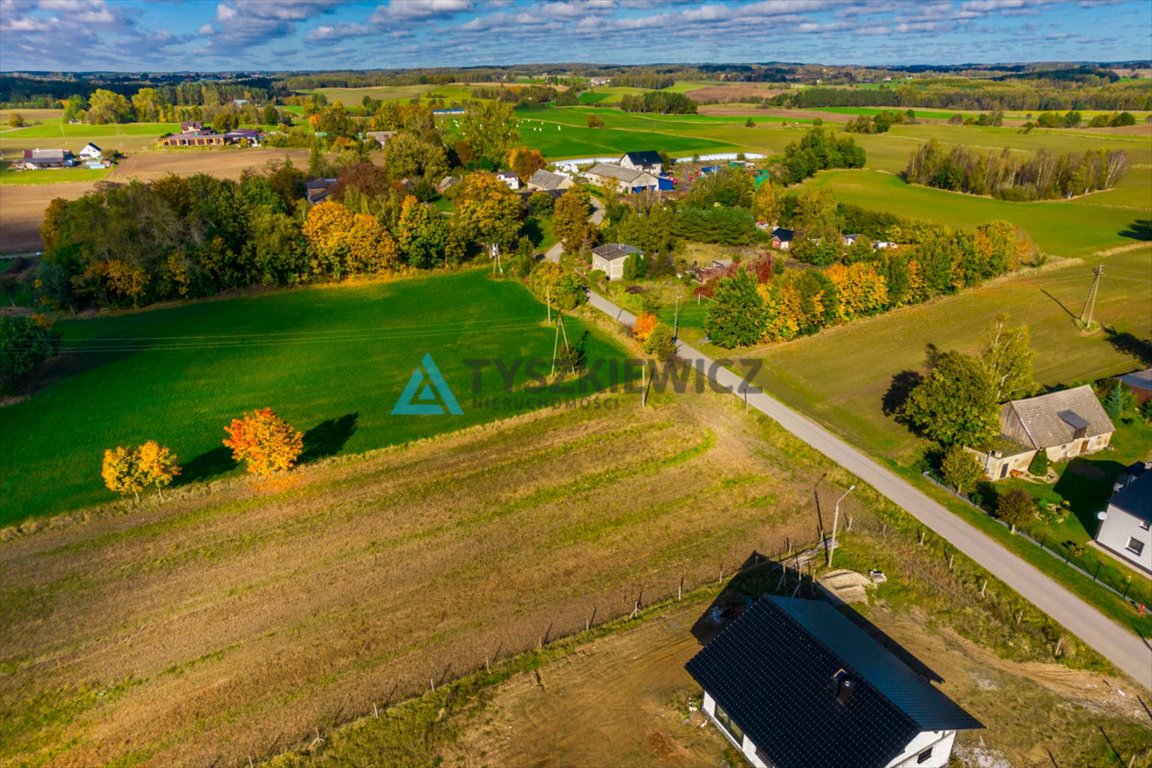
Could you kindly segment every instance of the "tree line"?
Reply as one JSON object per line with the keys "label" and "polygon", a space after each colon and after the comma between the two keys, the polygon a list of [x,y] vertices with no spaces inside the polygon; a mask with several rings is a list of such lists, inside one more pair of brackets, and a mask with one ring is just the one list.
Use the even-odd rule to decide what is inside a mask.
{"label": "tree line", "polygon": [[967,78],[946,78],[875,88],[833,88],[816,86],[777,95],[770,101],[774,106],[804,109],[827,107],[886,107],[993,111],[1100,110],[1152,110],[1152,94],[1145,83],[1109,83],[1093,85],[1037,82],[975,80]]}
{"label": "tree line", "polygon": [[906,182],[980,195],[989,195],[1002,199],[1020,201],[1067,198],[1113,187],[1123,178],[1131,165],[1125,150],[1087,150],[1082,154],[1072,153],[1057,155],[1042,149],[1029,157],[1013,154],[1006,148],[999,153],[992,151],[981,153],[964,146],[957,146],[947,152],[935,139],[922,145],[913,152],[903,175]]}
{"label": "tree line", "polygon": [[288,163],[234,181],[201,174],[185,178],[172,176],[149,183],[106,184],[74,201],[54,200],[47,209],[42,229],[45,251],[37,281],[41,302],[63,308],[141,306],[158,301],[198,297],[249,286],[282,286],[457,264],[488,254],[491,248],[516,249],[526,214],[520,198],[491,173],[469,173],[455,190],[456,208],[451,217],[441,215],[409,193],[408,186],[372,164],[353,165],[340,175],[331,200],[312,206],[303,200],[305,174]]}
{"label": "tree line", "polygon": [[697,103],[684,94],[664,91],[647,91],[641,94],[627,94],[622,97],[620,107],[622,111],[642,113],[682,114],[695,114],[697,110]]}

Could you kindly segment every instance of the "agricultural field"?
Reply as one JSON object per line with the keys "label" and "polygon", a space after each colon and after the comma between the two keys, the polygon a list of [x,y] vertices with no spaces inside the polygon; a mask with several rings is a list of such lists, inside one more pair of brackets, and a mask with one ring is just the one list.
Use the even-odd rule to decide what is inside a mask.
{"label": "agricultural field", "polygon": [[[1040,385],[1051,386],[1092,380],[1139,369],[1142,361],[1120,350],[1110,339],[1118,333],[1147,339],[1152,320],[1152,245],[1086,262],[1071,262],[1000,279],[963,293],[830,329],[795,341],[758,349],[754,354],[764,357],[765,369],[759,380],[766,391],[833,428],[855,445],[907,465],[923,444],[904,427],[883,413],[883,397],[898,372],[921,369],[927,344],[973,354],[998,313],[1007,313],[1012,324],[1027,324],[1031,331],[1035,379]],[[1109,330],[1079,331],[1074,322],[1083,306],[1097,261],[1105,267],[1094,318]],[[684,335],[690,339],[701,332],[689,328]]]}
{"label": "agricultural field", "polygon": [[[46,208],[53,198],[77,199],[95,188],[95,182],[83,182],[66,182],[51,184],[0,184],[0,253],[23,253],[40,250],[43,246],[39,232]],[[55,173],[47,170],[33,173]]]}
{"label": "agricultural field", "polygon": [[991,220],[1004,219],[1021,227],[1045,254],[1069,257],[1086,258],[1105,250],[1137,244],[1148,237],[1147,226],[1139,223],[1152,219],[1152,207],[1137,207],[1130,204],[1138,193],[1136,186],[1142,179],[1149,179],[1148,169],[1135,169],[1121,187],[1101,193],[1067,201],[1010,202],[908,184],[892,173],[863,169],[822,172],[805,184],[810,186],[832,189],[838,201],[907,217],[930,220],[956,227],[972,227]]}
{"label": "agricultural field", "polygon": [[[813,487],[826,499],[841,492],[849,480],[763,418],[748,419],[732,398],[706,393],[656,397],[642,410],[635,395],[601,395],[598,408],[551,408],[357,457],[323,462],[271,481],[231,478],[171,492],[162,506],[150,498],[133,510],[128,502],[6,532],[0,553],[0,630],[7,639],[0,657],[5,672],[0,701],[0,762],[15,764],[238,764],[300,745],[340,723],[482,667],[486,657],[502,658],[581,629],[595,608],[597,624],[676,593],[682,576],[687,590],[735,569],[755,548],[770,553],[816,537]],[[349,451],[370,446],[371,406],[359,402],[362,426],[348,440]],[[335,375],[322,383],[332,394],[323,415],[346,413]],[[289,380],[305,382],[316,370],[300,359]],[[357,358],[363,380],[374,372],[371,354]],[[187,395],[184,387],[186,409],[219,420]],[[383,382],[379,399],[392,401],[392,382]],[[437,430],[428,424],[411,432],[411,439]]]}
{"label": "agricultural field", "polygon": [[78,152],[87,142],[97,143],[104,151],[119,150],[127,154],[136,151],[153,148],[159,137],[167,133],[180,132],[180,123],[134,123],[97,125],[64,123],[62,117],[51,117],[24,128],[0,130],[0,153],[5,159],[20,154],[26,149],[43,148],[63,148]]}
{"label": "agricultural field", "polygon": [[9,184],[29,186],[41,186],[47,182],[53,184],[75,182],[95,182],[105,178],[112,172],[110,168],[91,169],[84,167],[63,168],[32,171],[15,170],[5,167],[0,169],[0,184]]}
{"label": "agricultural field", "polygon": [[[0,525],[111,500],[100,479],[100,459],[105,448],[157,439],[177,452],[185,465],[182,483],[238,473],[221,441],[230,419],[254,408],[271,407],[309,436],[315,455],[356,453],[492,420],[507,414],[489,405],[473,406],[473,372],[463,360],[534,358],[551,361],[555,333],[544,325],[545,309],[516,283],[491,283],[482,269],[452,275],[370,284],[312,288],[203,301],[174,307],[58,322],[64,355],[57,359],[46,384],[29,399],[0,409],[0,434],[21,436],[0,454]],[[425,351],[432,354],[465,413],[437,418],[391,416],[391,411]],[[614,359],[623,355],[615,344],[572,320],[566,328],[570,340],[592,359]],[[499,375],[490,367],[475,398],[505,396]],[[516,388],[512,393],[539,405],[541,399]],[[578,391],[554,395],[566,400],[587,393]]]}

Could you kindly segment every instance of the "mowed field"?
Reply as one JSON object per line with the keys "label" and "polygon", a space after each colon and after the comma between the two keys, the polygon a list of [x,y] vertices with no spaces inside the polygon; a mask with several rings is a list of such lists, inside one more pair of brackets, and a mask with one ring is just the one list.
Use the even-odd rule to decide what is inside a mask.
{"label": "mowed field", "polygon": [[284,149],[195,148],[159,150],[131,154],[110,172],[81,169],[50,170],[29,172],[5,172],[19,178],[19,183],[0,183],[0,253],[35,251],[43,247],[39,232],[45,208],[54,198],[75,199],[94,189],[95,181],[63,181],[56,183],[32,183],[44,179],[70,178],[74,170],[87,174],[97,174],[98,180],[122,182],[132,179],[153,180],[170,174],[183,175],[206,173],[219,177],[238,179],[245,170],[262,170],[270,163],[290,160],[300,167],[306,167],[308,150]]}
{"label": "mowed field", "polygon": [[682,576],[688,589],[731,571],[753,551],[784,551],[786,542],[815,539],[812,489],[820,483],[822,498],[841,493],[848,480],[765,420],[747,417],[733,398],[708,394],[660,397],[644,410],[634,397],[603,396],[607,408],[541,410],[499,423],[300,471],[268,483],[238,479],[174,493],[167,504],[91,511],[80,520],[50,525],[0,541],[0,665],[0,764],[52,766],[231,766],[307,743],[339,723],[482,666],[486,657],[507,655],[582,628],[595,608],[597,623],[675,593]]}
{"label": "mowed field", "polygon": [[[882,400],[897,373],[921,369],[927,344],[974,354],[998,313],[1008,313],[1011,324],[1027,324],[1031,330],[1035,380],[1041,385],[1052,386],[1092,380],[1145,367],[1138,359],[1116,349],[1105,331],[1081,332],[1073,321],[1083,307],[1092,279],[1094,260],[1006,278],[958,295],[826,330],[815,335],[752,353],[764,357],[765,369],[758,380],[768,392],[833,427],[854,444],[905,463],[921,443],[882,411]],[[1094,314],[1095,321],[1113,330],[1147,340],[1152,337],[1152,245],[1099,259],[1104,271]]]}
{"label": "mowed field", "polygon": [[[506,395],[502,380],[491,362],[476,391],[470,359],[499,360],[509,367],[519,358],[542,359],[547,374],[554,343],[554,330],[545,326],[545,308],[516,282],[491,282],[483,270],[385,283],[320,287],[203,301],[176,307],[58,322],[63,352],[47,374],[48,382],[29,399],[0,409],[0,525],[112,500],[99,475],[104,449],[155,439],[175,450],[184,465],[183,483],[238,472],[222,444],[224,426],[247,410],[271,407],[306,434],[306,458],[360,452],[500,418],[508,413],[472,400]],[[390,415],[424,353],[431,353],[465,413],[435,417]],[[589,360],[609,361],[625,354],[610,340],[589,332],[573,318],[565,326],[571,343],[582,347]],[[553,395],[524,393],[522,376],[508,394],[525,397],[538,405]],[[567,400],[583,393],[572,390],[554,396]]]}

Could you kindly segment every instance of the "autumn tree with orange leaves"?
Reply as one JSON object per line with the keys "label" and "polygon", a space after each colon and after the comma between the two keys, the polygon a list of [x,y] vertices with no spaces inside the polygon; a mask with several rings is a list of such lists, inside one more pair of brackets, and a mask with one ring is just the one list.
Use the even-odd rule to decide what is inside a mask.
{"label": "autumn tree with orange leaves", "polygon": [[637,317],[632,329],[633,335],[641,345],[645,344],[652,333],[656,329],[658,322],[656,315],[649,313],[641,313]]}
{"label": "autumn tree with orange leaves", "polygon": [[253,474],[267,475],[292,469],[303,450],[303,434],[298,431],[268,408],[247,412],[242,419],[234,419],[225,430],[230,436],[222,441],[224,445],[232,449],[234,460],[246,462],[248,471]]}
{"label": "autumn tree with orange leaves", "polygon": [[138,466],[143,475],[147,484],[156,486],[158,496],[163,500],[162,488],[168,486],[181,472],[177,457],[168,447],[162,446],[153,440],[146,442],[137,449]]}
{"label": "autumn tree with orange leaves", "polygon": [[140,501],[139,494],[148,484],[147,474],[141,469],[138,450],[121,446],[113,449],[107,449],[104,454],[102,469],[102,474],[106,487],[113,492],[123,495],[133,494],[136,504]]}

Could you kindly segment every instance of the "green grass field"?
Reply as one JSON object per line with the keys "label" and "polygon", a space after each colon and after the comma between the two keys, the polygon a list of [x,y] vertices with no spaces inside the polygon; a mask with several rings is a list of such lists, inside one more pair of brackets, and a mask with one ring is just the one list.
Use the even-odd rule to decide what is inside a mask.
{"label": "green grass field", "polygon": [[[1003,201],[907,184],[894,174],[870,170],[824,171],[805,184],[833,190],[839,201],[908,217],[930,220],[957,227],[973,227],[981,223],[998,219],[1008,220],[1023,228],[1044,252],[1061,256],[1088,257],[1100,251],[1139,242],[1139,238],[1148,236],[1132,228],[1136,222],[1152,218],[1152,209],[1116,204],[1118,197],[1136,192],[1132,187],[1114,190],[1099,199],[1094,195],[1070,201],[1048,201],[1025,203]],[[1146,171],[1139,171],[1136,178],[1146,178]]]}
{"label": "green grass field", "polygon": [[63,148],[77,152],[88,142],[97,143],[105,152],[114,149],[126,152],[153,147],[161,135],[180,131],[180,123],[137,123],[96,125],[63,123],[62,117],[45,119],[24,128],[0,131],[0,152],[7,158],[26,149],[43,148]]}
{"label": "green grass field", "polygon": [[[826,107],[815,110],[818,111],[849,115],[875,115],[885,111],[905,111],[904,109],[893,107]],[[948,119],[954,115],[956,111],[943,111],[914,109],[917,119]]]}
{"label": "green grass field", "polygon": [[[473,403],[473,372],[463,360],[531,356],[550,361],[555,334],[544,325],[545,309],[515,282],[490,282],[482,270],[382,284],[313,288],[210,301],[115,316],[59,322],[63,348],[78,351],[61,358],[57,376],[29,399],[0,410],[0,434],[6,447],[0,455],[0,526],[31,517],[111,500],[99,477],[103,449],[155,439],[174,448],[185,467],[185,482],[235,471],[221,442],[228,420],[252,408],[271,407],[302,431],[312,430],[313,441],[337,441],[322,451],[355,453],[507,416],[509,411]],[[430,351],[465,413],[459,416],[392,416],[390,412],[424,353]],[[569,338],[592,358],[619,355],[618,350],[573,320],[566,325]],[[480,397],[504,396],[498,375],[492,367],[483,375]],[[341,441],[337,433],[353,422],[356,428]]]}
{"label": "green grass field", "polygon": [[112,169],[108,168],[94,169],[83,167],[53,169],[34,171],[24,171],[5,168],[0,169],[0,184],[9,184],[22,185],[86,181],[96,181],[106,178]]}

